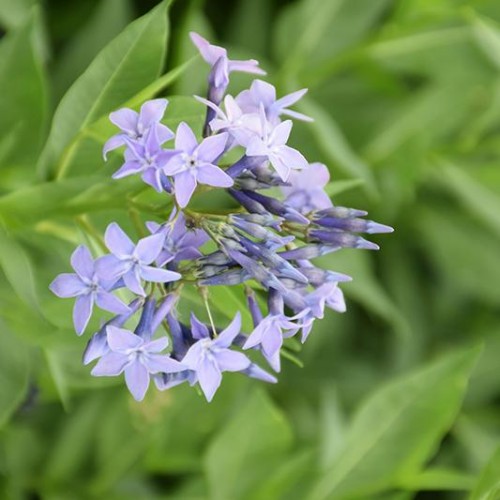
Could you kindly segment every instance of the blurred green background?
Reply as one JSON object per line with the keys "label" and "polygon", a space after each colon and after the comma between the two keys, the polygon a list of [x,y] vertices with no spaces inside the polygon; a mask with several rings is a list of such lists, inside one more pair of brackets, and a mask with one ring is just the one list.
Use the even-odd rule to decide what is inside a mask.
{"label": "blurred green background", "polygon": [[[385,500],[431,499],[500,499],[500,10],[499,0],[176,0],[166,13],[160,2],[135,0],[0,0],[0,196],[0,499],[47,499],[310,500],[355,498]],[[185,96],[203,94],[208,67],[197,58],[176,77],[157,78],[196,55],[187,35],[192,29],[229,48],[231,56],[258,58],[281,94],[307,86],[310,90],[299,109],[315,118],[314,124],[296,123],[291,140],[310,160],[326,162],[331,171],[334,203],[369,210],[372,219],[395,227],[395,234],[374,238],[383,247],[377,254],[346,250],[324,259],[324,265],[355,277],[344,288],[349,308],[345,315],[328,313],[298,356],[304,368],[285,360],[279,383],[271,387],[230,373],[211,405],[187,386],[149,395],[143,404],[134,403],[120,380],[93,379],[79,361],[87,339],[75,337],[71,325],[71,303],[53,298],[46,288],[55,275],[68,269],[69,254],[78,242],[93,244],[89,226],[101,231],[110,220],[150,216],[139,212],[145,203],[159,203],[140,194],[136,180],[114,183],[108,179],[119,159],[103,164],[99,149],[112,132],[104,116],[126,102],[135,106],[156,94],[171,98],[166,124],[174,125],[183,119],[199,125],[204,110]],[[249,75],[235,75],[230,89],[235,92],[250,84]],[[220,293],[218,317],[220,321],[232,295]],[[142,19],[120,34],[136,17]]]}

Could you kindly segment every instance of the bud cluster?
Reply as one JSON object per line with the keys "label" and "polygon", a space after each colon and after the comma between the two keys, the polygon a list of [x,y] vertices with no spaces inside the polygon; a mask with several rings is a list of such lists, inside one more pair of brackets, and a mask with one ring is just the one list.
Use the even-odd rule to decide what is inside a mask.
{"label": "bud cluster", "polygon": [[[226,94],[231,71],[265,74],[255,60],[239,61],[229,60],[225,49],[212,45],[200,36],[192,32],[192,40],[211,67],[206,98],[194,97],[208,108],[201,141],[186,123],[181,122],[174,133],[161,122],[168,105],[167,99],[154,99],[143,104],[139,112],[125,108],[111,113],[110,120],[121,130],[104,145],[104,156],[118,148],[125,148],[123,165],[112,175],[114,179],[136,174],[158,192],[172,197],[174,206],[167,220],[145,223],[150,235],[134,242],[115,221],[108,226],[104,240],[110,253],[94,260],[86,246],[79,246],[70,258],[75,273],[59,275],[50,286],[59,297],[75,297],[74,320],[76,333],[83,334],[95,305],[115,315],[90,339],[84,354],[85,365],[97,360],[91,374],[97,376],[116,376],[123,373],[127,386],[136,400],[143,400],[152,378],[160,391],[182,383],[198,384],[209,402],[222,382],[222,372],[236,372],[268,382],[276,382],[276,378],[251,360],[249,352],[258,350],[274,372],[279,372],[284,339],[300,334],[301,341],[305,342],[316,319],[322,318],[326,307],[342,313],[346,305],[339,284],[351,280],[348,276],[318,267],[312,262],[315,258],[343,248],[378,249],[377,245],[358,235],[391,232],[392,228],[366,219],[364,211],[334,206],[324,189],[329,181],[329,172],[325,165],[308,162],[301,153],[287,144],[293,124],[289,118],[311,121],[309,117],[290,109],[305,93],[304,89],[277,99],[275,87],[259,78],[236,97]],[[247,306],[253,321],[253,331],[243,333],[240,310],[226,328],[214,324],[210,306],[210,287],[234,285],[245,284]],[[225,189],[237,206],[223,214],[201,213],[190,208],[190,201],[200,185],[206,189]],[[192,313],[189,322],[180,317],[177,309],[185,285],[198,286],[207,309],[207,319],[203,322]],[[118,299],[114,292],[122,288],[130,298],[128,304]],[[228,152],[239,153],[239,160],[229,165],[226,160]]]}

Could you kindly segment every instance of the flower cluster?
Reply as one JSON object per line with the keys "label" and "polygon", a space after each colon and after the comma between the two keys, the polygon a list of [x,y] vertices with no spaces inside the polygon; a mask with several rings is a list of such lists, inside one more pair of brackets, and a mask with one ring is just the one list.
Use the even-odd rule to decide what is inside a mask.
{"label": "flower cluster", "polygon": [[[228,59],[227,52],[193,33],[191,38],[210,67],[207,98],[194,97],[206,106],[206,118],[201,140],[185,122],[179,124],[175,133],[161,123],[169,101],[159,98],[144,103],[139,112],[124,108],[110,114],[110,120],[121,130],[104,145],[104,158],[114,149],[125,147],[123,164],[112,176],[116,179],[135,174],[159,192],[171,197],[173,209],[163,221],[145,223],[150,235],[134,243],[117,223],[110,223],[103,238],[110,253],[94,260],[85,246],[77,247],[70,261],[76,273],[59,275],[50,286],[59,297],[75,297],[74,322],[78,335],[84,332],[95,304],[115,315],[91,337],[84,354],[84,364],[98,360],[91,372],[93,376],[116,376],[124,373],[126,385],[136,400],[144,399],[151,377],[159,391],[184,383],[198,384],[209,402],[220,385],[223,372],[236,372],[271,383],[277,379],[252,360],[258,350],[273,371],[279,372],[284,339],[297,335],[305,342],[316,319],[324,317],[325,307],[342,313],[346,307],[339,284],[351,277],[315,266],[313,259],[342,248],[379,249],[376,245],[358,235],[391,232],[392,228],[365,219],[365,211],[334,206],[324,189],[329,181],[329,170],[320,163],[309,163],[301,153],[287,144],[294,123],[289,118],[308,121],[312,119],[290,108],[305,94],[306,89],[278,98],[274,86],[256,78],[248,89],[234,97],[226,93],[231,71],[265,74],[254,60],[236,61]],[[215,325],[210,308],[210,287],[242,285],[253,324],[253,331],[243,332],[240,311],[224,329]],[[234,208],[215,214],[194,211],[188,206],[199,185],[226,190]],[[207,321],[202,321],[192,313],[188,322],[177,310],[185,286],[198,288],[207,310]],[[113,294],[116,290],[129,299],[127,305]],[[230,151],[239,160],[227,163]],[[124,326],[136,322],[133,331]]]}

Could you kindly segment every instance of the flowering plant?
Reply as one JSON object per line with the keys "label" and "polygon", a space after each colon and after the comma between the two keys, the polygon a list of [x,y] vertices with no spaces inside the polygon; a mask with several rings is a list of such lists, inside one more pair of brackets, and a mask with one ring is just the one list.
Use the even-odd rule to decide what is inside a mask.
{"label": "flowering plant", "polygon": [[[302,343],[306,341],[316,319],[322,319],[326,307],[341,313],[346,309],[340,284],[352,278],[314,265],[314,258],[345,248],[378,250],[378,246],[358,235],[391,232],[393,228],[365,219],[366,211],[335,206],[324,189],[330,179],[326,165],[308,162],[302,153],[287,144],[294,123],[289,118],[308,121],[312,118],[290,109],[307,91],[303,89],[277,99],[275,87],[259,78],[236,97],[226,93],[231,72],[265,75],[256,60],[229,60],[226,49],[213,45],[194,32],[191,39],[210,68],[207,97],[194,97],[207,107],[201,140],[185,121],[174,132],[161,122],[168,107],[167,99],[154,99],[144,103],[139,112],[124,107],[110,114],[110,121],[121,130],[104,144],[104,158],[112,151],[124,147],[124,162],[112,177],[116,179],[139,174],[144,182],[173,201],[172,211],[161,220],[145,223],[149,235],[134,242],[116,222],[109,223],[104,240],[109,253],[94,260],[88,248],[79,245],[70,259],[75,273],[59,275],[51,284],[51,290],[60,297],[75,297],[74,326],[79,336],[85,331],[95,305],[114,314],[89,340],[84,355],[84,364],[98,360],[91,372],[93,376],[123,376],[135,400],[143,400],[152,378],[161,391],[185,382],[198,385],[210,402],[222,381],[222,372],[237,372],[269,383],[277,379],[253,360],[252,352],[259,351],[274,372],[279,372],[284,340],[299,334]],[[253,331],[242,332],[241,311],[237,311],[229,325],[216,325],[211,312],[211,288],[242,285],[254,327]],[[196,194],[216,189],[224,190],[234,201],[232,209],[213,213],[193,209],[190,202]],[[185,287],[198,287],[206,307],[206,318],[201,319],[191,312],[189,322],[178,311]],[[119,290],[128,299],[128,305],[114,294]]]}

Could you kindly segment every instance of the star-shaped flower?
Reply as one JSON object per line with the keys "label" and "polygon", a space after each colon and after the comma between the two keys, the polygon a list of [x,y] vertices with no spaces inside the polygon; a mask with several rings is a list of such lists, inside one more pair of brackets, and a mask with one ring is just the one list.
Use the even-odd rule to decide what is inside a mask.
{"label": "star-shaped flower", "polygon": [[196,259],[202,256],[199,248],[208,241],[209,237],[204,230],[198,228],[192,229],[187,229],[185,218],[183,213],[176,215],[175,209],[170,216],[170,220],[166,223],[161,225],[155,222],[147,222],[146,225],[152,234],[162,234],[164,237],[163,247],[157,259],[157,265],[162,266],[171,261],[192,260]]}
{"label": "star-shaped flower", "polygon": [[119,179],[131,175],[140,173],[143,181],[150,185],[158,192],[162,192],[164,183],[166,176],[162,170],[168,162],[178,152],[174,150],[167,150],[162,148],[157,136],[157,130],[152,127],[146,133],[142,145],[128,140],[125,141],[128,147],[125,153],[125,163],[111,176],[115,179]]}
{"label": "star-shaped flower", "polygon": [[285,202],[303,214],[306,214],[314,210],[321,210],[329,208],[333,206],[331,199],[324,190],[330,179],[330,174],[326,165],[319,163],[311,163],[308,167],[298,171],[291,171],[288,180],[289,186],[280,188],[286,197]]}
{"label": "star-shaped flower", "polygon": [[161,145],[173,137],[173,132],[166,126],[160,123],[168,103],[167,99],[154,99],[146,102],[142,105],[139,113],[129,108],[123,108],[110,114],[110,121],[123,131],[111,137],[105,144],[103,148],[103,153],[105,160],[108,152],[126,144],[127,140],[131,140],[142,144],[148,131],[154,129]]}
{"label": "star-shaped flower", "polygon": [[96,264],[87,247],[80,245],[73,253],[71,257],[71,264],[76,273],[65,273],[58,275],[50,285],[51,291],[56,295],[63,298],[76,297],[73,313],[74,326],[78,335],[82,334],[86,327],[92,313],[94,301],[102,309],[119,314],[125,314],[130,310],[126,305],[113,295],[110,291],[116,280],[105,280],[96,270]]}
{"label": "star-shaped flower", "polygon": [[222,380],[222,372],[227,371],[235,372],[242,371],[248,368],[252,362],[242,353],[234,351],[229,348],[241,329],[241,316],[239,311],[228,327],[219,334],[215,339],[211,339],[209,333],[207,326],[201,323],[193,314],[191,320],[192,334],[195,339],[199,339],[190,348],[182,360],[182,364],[186,365],[189,369],[195,371],[201,388],[204,393],[207,400],[211,401]]}
{"label": "star-shaped flower", "polygon": [[147,342],[141,337],[127,330],[108,325],[107,330],[107,341],[110,351],[102,356],[90,373],[95,376],[117,376],[124,372],[126,384],[133,397],[138,401],[142,401],[149,386],[151,374],[180,372],[186,369],[182,364],[166,355],[159,354],[168,346],[168,338],[164,337]]}
{"label": "star-shaped flower", "polygon": [[143,238],[135,245],[116,222],[108,226],[105,235],[105,243],[112,254],[102,257],[97,264],[99,273],[107,279],[113,280],[122,277],[125,284],[130,290],[139,295],[146,296],[145,292],[141,284],[141,280],[164,283],[178,280],[182,276],[176,272],[157,268],[150,265],[158,258],[163,246],[164,238],[163,234],[157,234]]}
{"label": "star-shaped flower", "polygon": [[199,51],[204,60],[213,67],[217,62],[217,70],[214,76],[214,86],[221,87],[227,86],[229,79],[229,75],[232,71],[236,71],[256,74],[265,75],[265,71],[258,67],[258,61],[254,60],[232,60],[228,59],[226,48],[210,44],[206,39],[194,32],[190,32],[190,36],[192,41]]}
{"label": "star-shaped flower", "polygon": [[224,133],[205,138],[199,145],[192,130],[185,122],[181,122],[178,127],[175,140],[175,148],[178,152],[167,164],[163,170],[168,175],[174,176],[174,187],[176,200],[182,208],[187,205],[198,183],[219,187],[229,187],[233,185],[234,180],[215,164],[217,160],[224,152],[228,135]]}
{"label": "star-shaped flower", "polygon": [[267,119],[275,125],[279,123],[281,115],[286,115],[299,120],[308,121],[313,121],[313,119],[301,113],[288,109],[288,107],[294,104],[302,98],[308,89],[302,89],[289,94],[279,99],[276,99],[276,90],[273,84],[257,79],[252,82],[250,89],[242,91],[236,98],[236,102],[245,113],[258,113],[261,106],[263,106]]}
{"label": "star-shaped flower", "polygon": [[261,111],[262,132],[262,136],[251,139],[246,150],[246,156],[260,156],[267,157],[270,162],[283,181],[287,181],[292,169],[300,170],[308,167],[308,162],[300,152],[286,145],[293,125],[291,120],[287,120],[272,128],[263,115],[263,111]]}

